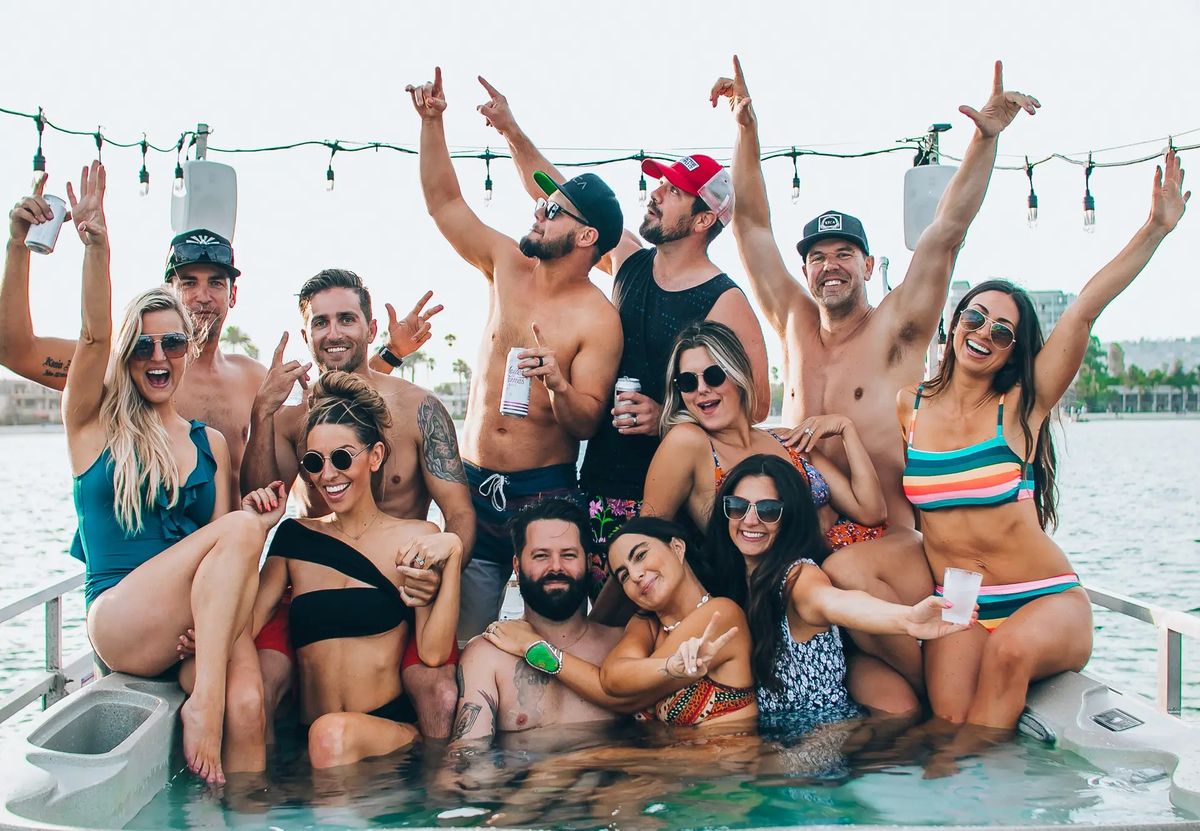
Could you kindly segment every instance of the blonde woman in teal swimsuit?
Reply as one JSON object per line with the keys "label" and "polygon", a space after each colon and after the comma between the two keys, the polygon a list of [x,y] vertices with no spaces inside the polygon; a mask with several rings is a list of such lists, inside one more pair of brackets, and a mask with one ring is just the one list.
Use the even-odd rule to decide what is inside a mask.
{"label": "blonde woman in teal swimsuit", "polygon": [[994,280],[977,285],[960,302],[952,318],[950,346],[938,375],[919,387],[899,391],[896,408],[908,446],[903,489],[918,511],[926,555],[936,583],[949,567],[984,573],[977,627],[925,644],[927,686],[933,712],[947,721],[1009,730],[1017,724],[1030,681],[1082,667],[1090,656],[1092,637],[1091,605],[1064,553],[1044,530],[1055,524],[1055,458],[1047,420],[1082,364],[1093,323],[1105,307],[1132,282],[1183,215],[1189,194],[1181,193],[1183,173],[1173,150],[1155,176],[1150,217],[1121,253],[1088,282],[1043,343],[1035,310],[1026,292],[1006,281]]}

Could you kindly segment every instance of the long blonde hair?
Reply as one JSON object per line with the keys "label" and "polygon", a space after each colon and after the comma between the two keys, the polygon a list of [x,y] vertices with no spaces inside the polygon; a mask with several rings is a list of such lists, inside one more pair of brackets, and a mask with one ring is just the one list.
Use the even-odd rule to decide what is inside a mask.
{"label": "long blonde hair", "polygon": [[153,506],[160,490],[169,495],[169,508],[177,504],[180,488],[180,473],[173,454],[170,439],[158,414],[140,393],[130,374],[129,363],[135,342],[142,334],[142,316],[150,312],[175,311],[179,316],[190,344],[188,362],[196,356],[193,322],[176,296],[164,288],[154,288],[135,297],[127,306],[114,343],[105,378],[105,391],[101,406],[101,414],[106,432],[106,442],[113,464],[114,510],[117,523],[128,534],[139,533],[143,528],[143,511]]}
{"label": "long blonde hair", "polygon": [[673,381],[679,369],[679,360],[684,351],[694,348],[705,348],[714,362],[723,369],[728,377],[739,390],[741,407],[749,423],[753,425],[756,399],[750,362],[745,350],[734,331],[720,322],[705,320],[689,325],[679,332],[674,343],[667,366],[664,401],[659,427],[660,435],[665,435],[672,426],[682,423],[698,423],[687,409],[681,394]]}

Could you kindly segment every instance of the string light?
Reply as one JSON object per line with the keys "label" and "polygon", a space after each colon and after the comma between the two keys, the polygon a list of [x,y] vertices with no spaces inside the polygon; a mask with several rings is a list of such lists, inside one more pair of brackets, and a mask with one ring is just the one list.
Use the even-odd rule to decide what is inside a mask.
{"label": "string light", "polygon": [[1085,194],[1083,199],[1084,217],[1084,231],[1088,233],[1094,233],[1095,229],[1095,204],[1094,199],[1090,192],[1090,178],[1095,166],[1092,161],[1092,155],[1089,153],[1087,165],[1085,168]]}
{"label": "string light", "polygon": [[149,191],[149,174],[146,165],[146,157],[148,148],[148,144],[143,133],[143,139],[140,145],[142,156],[142,165],[139,174],[139,192],[142,197],[147,196]]}
{"label": "string light", "polygon": [[1028,210],[1027,215],[1028,226],[1032,229],[1036,228],[1038,220],[1038,199],[1033,186],[1033,171],[1034,167],[1025,156],[1026,168],[1026,173],[1029,180],[1030,189],[1027,201]]}
{"label": "string light", "polygon": [[793,167],[793,173],[791,198],[792,204],[798,204],[800,197],[800,180],[798,175],[797,158],[797,151],[793,145],[791,156]]}
{"label": "string light", "polygon": [[645,156],[644,150],[639,150],[636,159],[639,164],[638,201],[639,205],[643,206],[647,204],[648,198],[647,182],[644,171],[641,168],[642,163],[644,162]]}
{"label": "string light", "polygon": [[179,139],[176,145],[176,152],[177,156],[172,191],[174,195],[181,196],[185,190],[185,183],[183,170],[180,158],[184,142],[187,137],[186,133],[180,135]]}
{"label": "string light", "polygon": [[333,192],[335,185],[335,175],[332,166],[333,158],[339,148],[338,142],[328,143],[330,150],[330,155],[326,173],[326,183],[325,188],[327,192]]}
{"label": "string light", "polygon": [[33,168],[35,172],[40,172],[44,173],[46,170],[46,163],[45,158],[42,152],[42,143],[43,133],[46,123],[43,109],[39,106],[37,115],[34,118],[38,134],[37,148],[33,160]]}
{"label": "string light", "polygon": [[96,155],[97,161],[102,162],[102,157],[103,137],[100,131],[102,127],[97,127],[96,131],[93,135],[96,147],[97,157]]}
{"label": "string light", "polygon": [[485,148],[484,153],[479,157],[484,160],[485,164],[484,201],[485,206],[489,206],[493,197],[493,183],[490,174],[490,160],[496,157],[491,153],[490,148]]}

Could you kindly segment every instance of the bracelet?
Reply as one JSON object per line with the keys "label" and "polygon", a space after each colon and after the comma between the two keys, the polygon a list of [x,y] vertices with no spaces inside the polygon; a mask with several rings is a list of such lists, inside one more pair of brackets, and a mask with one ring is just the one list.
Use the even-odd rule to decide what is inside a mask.
{"label": "bracelet", "polygon": [[526,650],[524,658],[527,664],[534,669],[549,675],[556,675],[562,670],[562,663],[563,651],[551,645],[544,640],[539,640],[533,644]]}
{"label": "bracelet", "polygon": [[399,368],[403,367],[404,359],[396,355],[384,344],[379,347],[376,351],[376,355],[388,364],[394,368]]}

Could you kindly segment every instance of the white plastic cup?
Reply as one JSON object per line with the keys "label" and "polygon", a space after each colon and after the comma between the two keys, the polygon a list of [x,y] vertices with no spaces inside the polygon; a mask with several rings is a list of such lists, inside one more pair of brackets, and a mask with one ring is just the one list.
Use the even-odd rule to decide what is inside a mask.
{"label": "white plastic cup", "polygon": [[25,242],[26,246],[30,251],[41,254],[49,254],[53,252],[59,233],[67,212],[67,205],[65,201],[58,197],[51,195],[43,195],[44,200],[50,205],[53,212],[53,219],[37,224],[31,225],[28,231]]}
{"label": "white plastic cup", "polygon": [[942,610],[942,621],[958,624],[965,624],[970,622],[978,598],[983,575],[979,573],[955,568],[947,568],[944,575],[943,586],[943,597],[952,604],[952,608]]}

